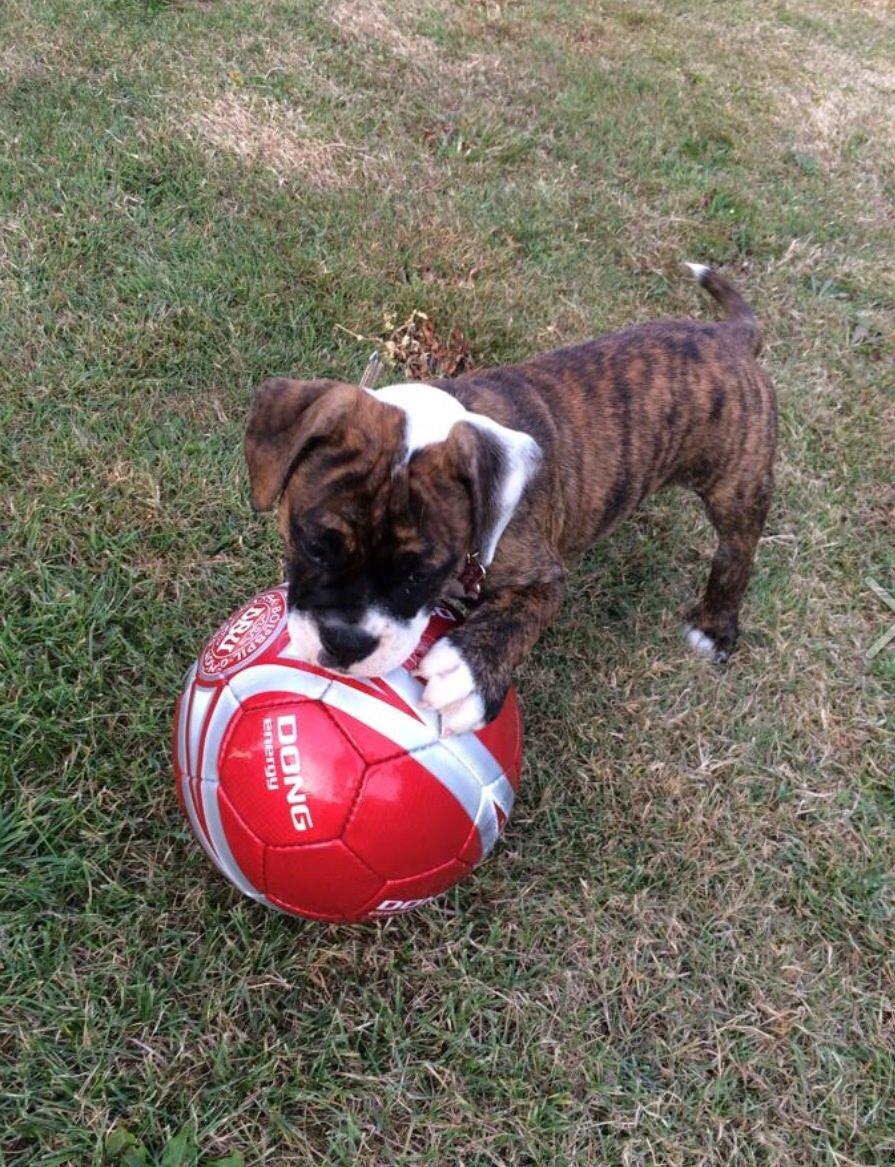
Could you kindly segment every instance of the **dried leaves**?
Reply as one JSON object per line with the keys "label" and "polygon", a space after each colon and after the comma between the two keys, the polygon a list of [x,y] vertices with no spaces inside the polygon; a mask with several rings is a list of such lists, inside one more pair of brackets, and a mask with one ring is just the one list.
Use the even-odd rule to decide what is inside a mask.
{"label": "dried leaves", "polygon": [[394,321],[386,321],[384,342],[382,346],[383,355],[392,364],[402,368],[409,379],[427,379],[435,377],[453,377],[468,370],[471,366],[469,345],[461,329],[455,326],[445,340],[438,336],[434,320],[422,311],[414,310],[409,318],[397,327]]}

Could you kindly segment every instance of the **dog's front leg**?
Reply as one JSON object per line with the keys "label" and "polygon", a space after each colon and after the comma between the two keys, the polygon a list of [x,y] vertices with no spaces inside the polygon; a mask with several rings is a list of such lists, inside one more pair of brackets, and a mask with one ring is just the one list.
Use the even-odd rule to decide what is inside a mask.
{"label": "dog's front leg", "polygon": [[417,672],[425,683],[422,704],[440,713],[442,736],[458,734],[477,729],[495,717],[503,704],[516,667],[533,645],[559,608],[564,590],[562,581],[552,581],[521,587],[505,587],[485,594],[465,623],[433,646],[419,664]]}

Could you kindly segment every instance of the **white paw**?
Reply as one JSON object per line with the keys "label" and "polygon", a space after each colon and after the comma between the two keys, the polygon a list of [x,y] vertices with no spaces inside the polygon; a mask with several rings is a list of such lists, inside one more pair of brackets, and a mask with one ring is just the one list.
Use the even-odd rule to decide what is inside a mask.
{"label": "white paw", "polygon": [[707,635],[697,628],[690,626],[685,629],[685,637],[688,644],[697,651],[707,656],[714,657],[716,650],[716,646],[713,638]]}
{"label": "white paw", "polygon": [[483,699],[478,691],[471,671],[458,649],[444,639],[435,644],[421,661],[416,671],[425,683],[420,705],[435,710],[440,716],[442,737],[465,733],[483,727],[485,707]]}
{"label": "white paw", "polygon": [[716,663],[724,663],[728,660],[730,653],[719,649],[715,639],[694,626],[689,626],[684,629],[685,638],[688,644],[699,653],[708,657]]}

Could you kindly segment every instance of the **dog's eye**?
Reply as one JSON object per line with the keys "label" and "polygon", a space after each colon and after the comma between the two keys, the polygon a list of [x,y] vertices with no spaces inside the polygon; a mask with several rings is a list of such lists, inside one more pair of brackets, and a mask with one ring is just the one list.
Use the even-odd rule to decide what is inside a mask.
{"label": "dog's eye", "polygon": [[422,582],[429,574],[420,559],[414,556],[399,562],[397,566],[401,585],[407,588],[414,586]]}
{"label": "dog's eye", "polygon": [[323,537],[302,533],[297,541],[299,551],[308,561],[318,566],[326,566],[332,561],[334,550],[331,541]]}
{"label": "dog's eye", "polygon": [[418,562],[411,566],[408,566],[403,570],[402,581],[406,588],[412,588],[424,584],[431,583],[440,573],[439,569],[433,568],[426,564]]}
{"label": "dog's eye", "polygon": [[433,584],[445,571],[448,565],[433,565],[420,557],[414,556],[400,563],[400,583],[406,589],[412,589],[421,585]]}

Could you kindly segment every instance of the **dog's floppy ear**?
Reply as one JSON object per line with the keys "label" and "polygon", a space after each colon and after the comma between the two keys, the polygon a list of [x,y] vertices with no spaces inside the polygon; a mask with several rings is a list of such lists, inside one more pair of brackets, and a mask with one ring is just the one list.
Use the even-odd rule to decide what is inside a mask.
{"label": "dog's floppy ear", "polygon": [[475,420],[458,422],[451,428],[446,443],[446,455],[454,474],[467,491],[471,505],[474,547],[484,565],[489,565],[493,560],[499,540],[509,522],[541,460],[540,446],[526,433],[510,429],[482,415],[475,415]]}
{"label": "dog's floppy ear", "polygon": [[310,443],[332,432],[339,419],[353,404],[359,391],[356,387],[332,380],[295,381],[282,378],[273,378],[265,381],[256,392],[248,420],[244,443],[244,451],[250,478],[252,508],[257,511],[271,510],[282,493],[294,465]]}

